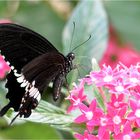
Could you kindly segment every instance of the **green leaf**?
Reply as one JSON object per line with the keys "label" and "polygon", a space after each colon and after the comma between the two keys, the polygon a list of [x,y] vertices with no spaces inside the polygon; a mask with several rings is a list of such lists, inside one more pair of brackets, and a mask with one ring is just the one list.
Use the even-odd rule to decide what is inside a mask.
{"label": "green leaf", "polygon": [[37,112],[48,112],[52,113],[65,114],[65,111],[62,109],[49,103],[45,101],[41,100],[41,101],[36,109]]}
{"label": "green leaf", "polygon": [[140,35],[140,27],[139,29],[140,21],[140,1],[130,1],[126,0],[126,1],[104,1],[106,9],[112,25],[113,25],[118,33],[120,38],[121,38],[123,42],[128,42],[133,44],[134,46],[135,47],[140,50],[140,43],[139,39]]}
{"label": "green leaf", "polygon": [[[99,90],[96,86],[97,85],[90,85],[92,86],[86,85],[85,86],[84,91],[87,96],[88,101],[91,102],[92,102],[93,99],[96,99],[97,102],[99,107],[103,109],[105,112],[106,110],[103,98]],[[106,96],[107,93],[104,88],[103,90],[103,92]]]}
{"label": "green leaf", "polygon": [[60,136],[57,131],[53,128],[47,125],[40,124],[30,123],[32,122],[28,123],[30,122],[20,125],[15,125],[11,127],[3,129],[0,130],[0,139],[28,139],[61,139]]}
{"label": "green leaf", "polygon": [[92,35],[91,39],[86,43],[83,45],[78,49],[77,50],[79,56],[87,56],[90,58],[94,57],[99,60],[101,57],[103,53],[106,48],[107,38],[108,30],[108,26],[106,14],[103,7],[102,2],[99,0],[98,1],[94,0],[90,1],[82,0],[77,6],[74,11],[70,19],[65,27],[63,34],[63,38],[64,52],[67,53],[68,53],[70,48],[69,48],[72,37],[73,24],[71,23],[75,22],[76,24],[74,38],[72,43],[72,47],[79,45],[81,43],[87,39],[88,39],[89,35]]}
{"label": "green leaf", "polygon": [[62,137],[62,139],[60,140],[65,140],[70,139],[71,140],[75,140],[75,139],[72,133],[71,133],[67,131],[61,131],[63,130],[60,131],[59,129],[60,134]]}
{"label": "green leaf", "polygon": [[92,57],[92,71],[99,71],[100,69],[99,65],[94,57],[93,59]]}
{"label": "green leaf", "polygon": [[[17,118],[15,122],[16,123],[18,123],[19,121],[23,122],[21,121],[27,121],[39,123],[48,124],[58,129],[71,130],[70,125],[73,121],[73,117],[67,114],[66,114],[64,110],[49,103],[45,101],[41,100],[41,101],[38,106],[33,112],[30,117],[25,119],[26,118]],[[13,113],[10,118],[11,121],[12,119],[12,118],[17,114]]]}
{"label": "green leaf", "polygon": [[0,1],[0,15],[1,19],[5,18],[6,14],[7,6],[7,1]]}
{"label": "green leaf", "polygon": [[97,99],[96,100],[100,108],[102,108],[105,112],[106,110],[104,102],[102,95],[103,94],[106,96],[107,95],[108,95],[107,89],[101,89],[103,93],[100,93],[102,92],[95,86],[97,85],[90,85],[92,86],[86,85],[85,84],[84,91],[84,92],[87,96],[88,101],[91,102],[92,102],[93,99]]}
{"label": "green leaf", "polygon": [[94,85],[93,88],[93,92],[95,99],[96,97],[96,101],[97,101],[99,106],[105,111],[106,110],[105,107],[104,101],[102,96],[98,88]]}
{"label": "green leaf", "polygon": [[5,81],[0,81],[0,110],[1,108],[1,107],[5,105],[8,101],[5,96],[6,96],[6,92],[7,90],[5,88]]}
{"label": "green leaf", "polygon": [[39,3],[32,2],[30,3],[26,1],[21,1],[20,4],[20,6],[17,12],[11,17],[12,21],[17,23],[28,27],[39,33],[48,39],[57,49],[61,51],[62,49],[62,45],[61,36],[64,25],[64,21],[49,7],[45,1],[37,2]]}
{"label": "green leaf", "polygon": [[[90,1],[82,0],[77,6],[74,11],[70,19],[64,29],[63,35],[63,39],[64,51],[66,55],[69,51],[72,37],[73,25],[72,23],[75,22],[76,25],[74,34],[72,42],[72,46],[71,50],[75,47],[83,42],[88,39],[90,35],[92,36],[91,39],[81,46],[74,51],[76,53],[76,57],[79,56],[81,56],[80,60],[79,58],[79,63],[86,66],[85,70],[86,68],[87,70],[87,65],[89,66],[92,64],[87,64],[87,62],[83,63],[85,62],[82,60],[88,59],[91,61],[91,58],[95,58],[98,60],[100,60],[105,49],[106,49],[108,36],[107,37],[108,32],[108,28],[107,17],[101,1],[99,0],[95,0]],[[73,74],[73,75],[71,78],[73,82],[77,77],[78,74]]]}

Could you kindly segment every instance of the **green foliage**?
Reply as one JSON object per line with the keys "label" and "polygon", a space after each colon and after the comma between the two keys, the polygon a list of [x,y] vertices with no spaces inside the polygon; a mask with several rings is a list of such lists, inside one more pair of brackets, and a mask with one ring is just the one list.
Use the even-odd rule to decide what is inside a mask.
{"label": "green foliage", "polygon": [[[103,8],[103,6],[100,0],[98,1],[82,1],[78,4],[73,13],[71,17],[65,27],[64,30],[63,36],[64,52],[69,52],[69,47],[72,37],[73,26],[72,24],[74,21],[76,25],[74,34],[73,38],[74,37],[72,44],[72,49],[83,42],[88,39],[91,34],[91,39],[87,42],[81,46],[76,50],[76,54],[80,56],[86,56],[90,58],[93,58],[93,56],[98,60],[100,60],[103,53],[106,48],[107,40],[107,33],[108,35],[107,26],[108,26],[106,14]],[[100,51],[97,50],[100,49]]]}
{"label": "green foliage", "polygon": [[4,81],[0,81],[0,107],[5,105],[7,103],[7,99],[5,99],[6,91],[5,86],[5,82]]}
{"label": "green foliage", "polygon": [[[72,46],[71,50],[75,47],[83,42],[88,39],[91,34],[91,37],[89,41],[85,43],[74,51],[76,55],[76,56],[80,56],[79,62],[78,63],[84,66],[87,72],[86,75],[89,72],[87,67],[88,67],[92,64],[90,63],[86,63],[88,62],[84,60],[89,58],[90,62],[93,57],[97,59],[98,60],[100,60],[102,56],[105,49],[106,49],[108,36],[107,37],[108,31],[108,26],[107,17],[105,12],[101,1],[100,0],[96,1],[84,1],[84,0],[80,2],[79,3],[73,12],[64,29],[63,36],[63,40],[64,48],[63,48],[65,53],[69,52],[70,45],[71,39],[72,41]],[[75,81],[77,79],[78,73],[72,73],[71,77],[71,81]],[[75,22],[75,26],[76,24],[74,35],[72,40],[73,24],[71,23]],[[82,57],[83,55],[83,59]]]}
{"label": "green foliage", "polygon": [[[73,121],[73,117],[67,114],[66,114],[64,110],[49,103],[45,101],[41,100],[41,101],[38,106],[29,118],[25,119],[21,118],[17,120],[19,121],[20,120],[25,120],[33,122],[43,123],[44,125],[44,123],[49,124],[54,127],[60,129],[66,130],[70,130],[69,126]],[[11,118],[10,116],[11,119],[15,114],[15,113],[14,113]]]}
{"label": "green foliage", "polygon": [[[102,91],[98,91],[100,90],[95,86],[93,86],[93,92],[94,96],[98,103],[98,104],[100,107],[101,108],[105,110],[104,99],[103,101],[102,93],[99,93]],[[102,90],[102,89],[101,88],[101,90]]]}
{"label": "green foliage", "polygon": [[46,125],[42,124],[36,123],[27,122],[29,123],[25,123],[21,125],[15,125],[11,127],[4,128],[0,130],[0,139],[28,139],[60,139],[60,136],[58,132],[53,128],[45,124]]}
{"label": "green foliage", "polygon": [[48,39],[57,49],[61,51],[62,50],[61,35],[63,33],[61,33],[64,26],[64,21],[55,13],[54,12],[51,8],[51,7],[48,6],[46,2],[40,2],[37,4],[28,4],[27,2],[23,1],[21,1],[20,6],[18,10],[14,16],[12,16],[12,20],[17,22],[18,23],[26,26],[30,28],[39,33]]}

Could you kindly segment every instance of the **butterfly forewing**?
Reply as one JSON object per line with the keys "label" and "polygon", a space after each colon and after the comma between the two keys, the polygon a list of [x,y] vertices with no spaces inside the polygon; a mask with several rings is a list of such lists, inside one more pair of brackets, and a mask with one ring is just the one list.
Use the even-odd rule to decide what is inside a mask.
{"label": "butterfly forewing", "polygon": [[58,52],[56,48],[54,48],[52,44],[49,41],[38,34],[32,31],[31,30],[21,26],[13,24],[0,24],[0,46],[1,54],[5,56],[5,59],[10,62],[10,64],[14,66],[19,72],[23,66],[38,56],[47,52]]}

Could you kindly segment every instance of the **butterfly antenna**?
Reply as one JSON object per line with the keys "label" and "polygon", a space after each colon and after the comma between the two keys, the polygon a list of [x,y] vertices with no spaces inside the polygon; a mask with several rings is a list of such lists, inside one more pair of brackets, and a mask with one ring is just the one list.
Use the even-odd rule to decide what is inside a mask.
{"label": "butterfly antenna", "polygon": [[73,22],[73,27],[72,36],[70,44],[70,45],[69,49],[70,47],[69,52],[71,52],[71,49],[74,36],[75,28],[75,22]]}
{"label": "butterfly antenna", "polygon": [[19,112],[12,120],[9,125],[11,126],[16,119],[20,114]]}
{"label": "butterfly antenna", "polygon": [[77,46],[71,51],[73,52],[75,50],[79,47],[86,43],[86,42],[90,40],[91,36],[91,34],[88,39]]}

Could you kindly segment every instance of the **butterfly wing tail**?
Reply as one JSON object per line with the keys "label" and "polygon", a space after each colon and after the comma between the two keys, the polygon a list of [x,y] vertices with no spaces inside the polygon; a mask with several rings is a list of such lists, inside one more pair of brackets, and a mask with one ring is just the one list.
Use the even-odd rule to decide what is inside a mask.
{"label": "butterfly wing tail", "polygon": [[9,102],[6,106],[1,109],[0,113],[0,117],[2,117],[4,114],[5,116],[5,114],[9,109],[11,106],[11,104]]}

